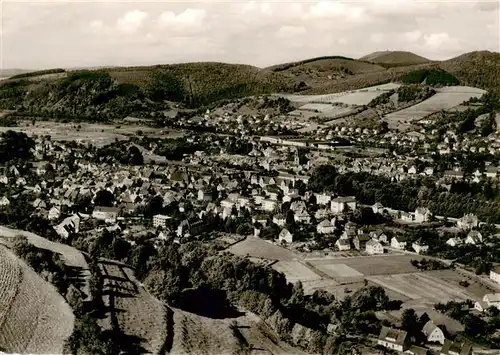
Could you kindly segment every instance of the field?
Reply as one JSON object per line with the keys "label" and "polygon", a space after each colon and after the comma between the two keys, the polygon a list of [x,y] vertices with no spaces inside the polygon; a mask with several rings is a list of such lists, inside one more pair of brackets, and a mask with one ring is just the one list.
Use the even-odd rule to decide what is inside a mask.
{"label": "field", "polygon": [[342,103],[348,105],[360,105],[358,106],[366,105],[373,99],[388,91],[398,88],[401,85],[393,83],[386,84],[368,87],[359,90],[347,91],[332,94],[318,95],[298,95],[294,94],[286,95],[279,95],[288,99],[293,102],[308,104],[309,103],[331,104],[336,103]]}
{"label": "field", "polygon": [[250,236],[243,241],[236,244],[232,246],[228,249],[231,253],[242,256],[248,256],[257,258],[261,258],[271,260],[288,261],[292,261],[298,257],[296,254],[289,250],[273,244],[262,239]]}
{"label": "field", "polygon": [[382,256],[370,256],[358,257],[336,258],[316,258],[307,260],[310,264],[337,280],[345,278],[350,278],[377,275],[384,275],[415,272],[417,269],[412,266],[410,260],[418,257],[411,255],[384,255]]}
{"label": "field", "polygon": [[[14,281],[3,282],[0,291],[1,308],[6,310],[0,320],[0,348],[12,353],[62,353],[64,342],[71,334],[74,322],[74,317],[70,307],[52,285],[45,281],[23,262],[19,260],[9,251],[4,247],[0,245],[0,254],[1,264],[12,271],[5,273],[2,277],[12,278],[17,275]],[[15,263],[19,269],[19,273],[17,272]]]}
{"label": "field", "polygon": [[445,276],[453,278],[452,274],[457,272],[451,270],[447,270],[440,274],[432,272],[425,272],[406,274],[368,276],[369,280],[395,292],[400,293],[415,301],[414,304],[424,304],[431,305],[440,302],[444,303],[452,300],[456,300],[460,301],[468,299],[479,300],[487,291],[485,287],[482,293],[476,285],[469,288],[464,288],[453,282],[450,282]]}
{"label": "field", "polygon": [[111,317],[115,316],[119,327],[127,336],[135,337],[141,344],[136,344],[145,349],[148,353],[159,354],[167,336],[166,311],[166,306],[145,290],[138,282],[130,269],[119,264],[109,263],[101,263],[100,267],[105,280],[105,295],[106,293],[105,304],[109,305],[110,311],[107,326],[111,325]]}
{"label": "field", "polygon": [[275,264],[272,267],[279,272],[282,272],[286,277],[288,282],[294,283],[298,281],[303,281],[301,282],[320,280],[321,276],[318,275],[305,265],[298,261],[280,261]]}
{"label": "field", "polygon": [[22,235],[26,237],[31,244],[40,249],[46,249],[61,255],[66,265],[77,269],[81,271],[83,276],[87,281],[83,287],[83,292],[88,295],[90,294],[88,287],[88,265],[82,253],[77,249],[67,245],[50,241],[33,233],[29,232],[12,229],[2,226],[0,226],[0,244],[3,240],[8,244],[10,239],[18,235]]}
{"label": "field", "polygon": [[480,89],[469,87],[454,86],[452,87],[446,87],[436,90],[437,93],[428,99],[418,104],[402,110],[388,114],[384,118],[389,124],[389,128],[395,128],[402,124],[421,119],[433,113],[443,110],[448,110],[474,97],[480,97],[486,92]]}
{"label": "field", "polygon": [[[145,136],[150,136],[166,138],[173,138],[182,135],[181,133],[168,131],[164,132],[159,129],[146,126],[136,125],[121,125],[117,126],[113,125],[80,123],[78,124],[68,124],[51,121],[42,121],[36,122],[34,126],[29,121],[23,121],[18,127],[0,127],[0,132],[11,130],[23,132],[30,136],[35,135],[43,136],[50,135],[52,140],[57,141],[76,141],[82,143],[90,143],[98,147],[113,143],[116,139],[121,140],[127,140],[132,136],[136,136],[138,131],[142,131]],[[77,130],[76,125],[82,127]]]}

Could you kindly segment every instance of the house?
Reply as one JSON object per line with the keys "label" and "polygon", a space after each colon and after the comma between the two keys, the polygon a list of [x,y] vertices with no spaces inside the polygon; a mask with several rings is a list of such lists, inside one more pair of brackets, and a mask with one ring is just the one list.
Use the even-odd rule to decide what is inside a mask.
{"label": "house", "polygon": [[301,210],[294,214],[294,220],[297,222],[309,224],[310,222],[311,217],[310,216],[307,212],[306,210]]}
{"label": "house", "polygon": [[402,236],[394,236],[391,240],[391,247],[395,249],[402,250],[404,250],[406,246],[407,243],[404,237]]}
{"label": "house", "polygon": [[159,214],[153,216],[153,225],[155,228],[162,227],[162,228],[166,227],[166,224],[167,220],[171,219],[171,217]]}
{"label": "house", "polygon": [[429,320],[424,326],[422,330],[423,334],[426,336],[427,342],[439,342],[440,344],[444,344],[445,338],[443,331],[431,320]]}
{"label": "house", "polygon": [[373,213],[377,214],[382,213],[384,212],[384,208],[382,204],[378,202],[376,203],[372,206]]}
{"label": "house", "polygon": [[397,351],[402,352],[409,347],[408,341],[407,332],[402,330],[394,329],[384,326],[383,326],[379,335],[377,342],[377,344],[386,348]]}
{"label": "house", "polygon": [[267,211],[271,211],[275,210],[277,203],[278,202],[268,199],[264,199],[262,202],[261,207],[262,205],[262,210]]}
{"label": "house", "polygon": [[402,221],[409,222],[413,222],[413,216],[409,213],[402,211],[400,213],[400,218]]}
{"label": "house", "polygon": [[479,301],[475,303],[474,308],[479,311],[482,312],[489,308],[490,307],[494,307],[498,309],[500,309],[500,293],[495,293],[493,294],[487,294],[483,297],[482,301]]}
{"label": "house", "polygon": [[371,255],[382,254],[384,253],[384,249],[381,243],[378,241],[374,239],[369,239],[371,240],[367,241],[365,248],[366,252]]}
{"label": "house", "polygon": [[427,355],[430,353],[429,349],[413,345],[409,345],[411,346],[404,352],[405,354],[414,355]]}
{"label": "house", "polygon": [[210,202],[212,201],[212,195],[205,190],[204,189],[200,189],[199,191],[198,189],[198,194],[197,198],[199,201],[203,201]]}
{"label": "house", "polygon": [[51,208],[48,213],[48,219],[50,220],[54,220],[59,218],[61,213],[61,211],[59,207],[54,206],[54,207]]}
{"label": "house", "polygon": [[471,354],[472,344],[467,342],[462,343],[458,342],[453,342],[450,340],[446,339],[441,349],[438,353],[440,355],[469,355]]}
{"label": "house", "polygon": [[356,210],[357,205],[354,197],[337,197],[331,201],[331,211],[334,213],[341,213],[348,209],[352,210],[352,211]]}
{"label": "house", "polygon": [[366,247],[367,242],[370,240],[369,235],[365,234],[358,234],[354,237],[353,242],[353,243],[356,249],[359,250],[364,250]]}
{"label": "house", "polygon": [[115,207],[96,206],[93,211],[92,216],[94,218],[100,220],[102,220],[108,223],[115,223],[117,219],[119,211],[120,210],[116,207]]}
{"label": "house", "polygon": [[10,205],[10,202],[8,198],[4,196],[0,199],[0,206],[6,206]]}
{"label": "house", "polygon": [[496,267],[490,271],[490,279],[500,284],[500,267],[496,266],[498,267]]}
{"label": "house", "polygon": [[412,247],[415,252],[419,254],[428,252],[429,246],[420,239],[412,243]]}
{"label": "house", "polygon": [[339,249],[337,250],[344,251],[349,250],[351,249],[350,242],[348,239],[343,239],[341,238],[336,241],[335,246]]}
{"label": "house", "polygon": [[465,242],[467,244],[475,245],[479,244],[483,242],[483,238],[480,232],[475,230],[471,230],[468,234],[466,239]]}
{"label": "house", "polygon": [[331,223],[332,222],[327,219],[325,219],[317,225],[317,232],[320,234],[330,234],[334,233],[335,229],[336,229],[335,225]]}
{"label": "house", "polygon": [[457,222],[458,229],[459,228],[465,230],[471,229],[473,228],[477,228],[479,223],[477,216],[473,214],[467,214],[460,218]]}
{"label": "house", "polygon": [[61,223],[54,227],[54,229],[58,235],[65,239],[66,239],[73,233],[78,233],[79,231],[79,227],[81,219],[78,215],[75,214],[75,215],[65,218]]}
{"label": "house", "polygon": [[420,207],[415,210],[415,222],[418,223],[424,223],[430,221],[432,215],[428,208],[427,208]]}
{"label": "house", "polygon": [[284,227],[286,223],[286,217],[282,214],[278,214],[273,216],[273,223],[281,227]]}
{"label": "house", "polygon": [[293,241],[293,236],[285,227],[280,233],[278,237],[278,240],[281,244],[284,240],[287,243],[292,243]]}
{"label": "house", "polygon": [[446,242],[447,245],[454,247],[462,244],[462,240],[460,238],[454,237],[450,237]]}
{"label": "house", "polygon": [[320,193],[316,193],[315,195],[316,199],[316,203],[319,205],[325,205],[329,204],[331,200],[331,196],[330,194]]}
{"label": "house", "polygon": [[370,237],[375,240],[376,240],[382,243],[388,243],[388,238],[384,231],[379,229],[379,230],[374,231],[370,232]]}

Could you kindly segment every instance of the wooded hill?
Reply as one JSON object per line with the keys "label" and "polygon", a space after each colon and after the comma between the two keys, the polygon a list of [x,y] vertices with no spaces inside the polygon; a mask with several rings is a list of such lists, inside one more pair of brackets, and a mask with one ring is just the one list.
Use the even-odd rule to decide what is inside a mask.
{"label": "wooded hill", "polygon": [[300,92],[308,94],[330,93],[362,88],[392,81],[399,81],[413,71],[435,69],[443,69],[459,80],[460,84],[474,86],[493,91],[500,91],[500,54],[489,52],[472,52],[447,61],[407,65],[377,64],[350,58],[335,56],[315,58],[261,69],[253,66],[210,62],[135,67],[111,68],[72,71],[59,69],[54,69],[20,75],[0,82],[0,109],[14,110],[21,114],[27,115],[102,121],[108,119],[121,118],[131,114],[140,115],[162,110],[174,102],[186,107],[197,108],[222,100],[233,99],[247,96],[280,92]]}

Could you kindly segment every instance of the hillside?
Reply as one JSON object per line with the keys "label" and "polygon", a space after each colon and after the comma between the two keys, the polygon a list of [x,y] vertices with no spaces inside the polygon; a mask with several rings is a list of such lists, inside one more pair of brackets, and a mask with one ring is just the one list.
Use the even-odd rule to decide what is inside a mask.
{"label": "hillside", "polygon": [[119,118],[132,114],[149,113],[167,108],[166,100],[178,102],[190,107],[198,107],[218,100],[236,98],[258,94],[293,90],[295,82],[278,73],[250,66],[219,63],[188,63],[182,64],[145,67],[113,68],[94,70],[63,72],[57,70],[53,73],[39,72],[43,75],[21,75],[19,79],[11,79],[0,82],[0,109],[9,109],[18,110],[29,114],[63,118],[68,117],[72,118],[93,119],[99,121],[107,119]]}
{"label": "hillside", "polygon": [[414,71],[440,68],[455,76],[461,84],[497,91],[500,86],[500,54],[489,52],[473,52],[442,62],[433,62],[409,52],[376,52],[359,60],[337,56],[322,57],[278,65],[263,69],[252,66],[220,63],[192,63],[138,67],[111,68],[91,70],[63,71],[56,69],[20,76],[16,79],[3,80],[0,84],[0,109],[13,110],[19,115],[66,119],[79,119],[85,121],[103,121],[122,118],[131,115],[139,117],[155,117],[156,113],[169,108],[172,102],[191,108],[202,107],[219,101],[254,95],[281,92],[300,92],[306,94],[322,94],[358,89],[394,81],[401,81],[404,76]]}
{"label": "hillside", "polygon": [[362,57],[358,60],[379,64],[410,65],[423,64],[428,63],[431,61],[428,59],[413,53],[405,51],[378,51],[380,52],[375,52]]}
{"label": "hillside", "polygon": [[500,92],[500,53],[485,51],[478,51],[464,54],[446,61],[440,62],[438,66],[449,72],[457,77],[463,85],[471,86],[493,91]]}
{"label": "hillside", "polygon": [[70,307],[52,285],[45,281],[23,262],[16,257],[4,246],[0,245],[0,296],[0,350],[11,353],[62,353],[64,341],[70,336],[73,328],[74,317]]}

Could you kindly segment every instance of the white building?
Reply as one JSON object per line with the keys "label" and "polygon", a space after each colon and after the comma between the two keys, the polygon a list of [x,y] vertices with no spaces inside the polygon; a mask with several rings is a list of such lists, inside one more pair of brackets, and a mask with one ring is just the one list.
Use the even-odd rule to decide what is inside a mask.
{"label": "white building", "polygon": [[486,294],[481,301],[476,302],[474,308],[479,311],[482,312],[489,308],[490,307],[495,307],[500,310],[500,293],[495,293],[493,294]]}
{"label": "white building", "polygon": [[108,223],[115,223],[117,219],[119,210],[118,208],[114,207],[96,206],[92,214],[92,217],[99,220],[102,220]]}
{"label": "white building", "polygon": [[336,241],[335,246],[339,249],[337,250],[344,251],[349,250],[351,249],[350,242],[348,239],[343,239],[341,238]]}
{"label": "white building", "polygon": [[377,341],[377,344],[389,349],[397,351],[402,352],[408,347],[407,338],[407,332],[402,330],[394,329],[383,326],[380,334]]}
{"label": "white building", "polygon": [[316,199],[316,203],[319,205],[327,205],[331,200],[331,195],[323,193],[316,193],[315,195]]}
{"label": "white building", "polygon": [[395,249],[402,250],[404,250],[406,246],[407,243],[405,239],[401,236],[394,236],[391,240],[391,247]]}
{"label": "white building", "polygon": [[415,214],[415,222],[418,223],[423,223],[428,222],[431,218],[432,215],[428,208],[426,208],[420,207],[416,209]]}
{"label": "white building", "polygon": [[283,229],[280,233],[278,237],[278,240],[281,244],[284,240],[287,243],[292,243],[293,241],[293,236],[287,229]]}
{"label": "white building", "polygon": [[341,213],[348,209],[352,210],[352,211],[356,210],[357,205],[354,197],[337,197],[331,201],[331,211],[334,213]]}
{"label": "white building", "polygon": [[320,234],[330,234],[334,233],[335,229],[336,229],[335,225],[331,223],[332,222],[327,219],[325,219],[317,225],[317,232]]}
{"label": "white building", "polygon": [[277,203],[278,202],[268,199],[266,199],[262,201],[262,210],[267,211],[271,211],[275,210]]}
{"label": "white building", "polygon": [[490,271],[490,279],[500,284],[500,267],[497,267]]}
{"label": "white building", "polygon": [[440,344],[444,344],[445,338],[443,331],[431,320],[429,320],[425,325],[422,330],[423,333],[426,337],[428,342],[439,342]]}
{"label": "white building", "polygon": [[415,252],[419,254],[424,253],[428,251],[429,247],[426,243],[423,243],[420,239],[412,243],[412,247]]}
{"label": "white building", "polygon": [[153,217],[153,225],[155,228],[160,227],[164,228],[166,225],[167,220],[171,219],[171,217],[164,215],[159,214],[154,216]]}
{"label": "white building", "polygon": [[59,218],[61,213],[60,209],[59,208],[54,206],[54,207],[51,208],[48,213],[48,219],[50,220],[54,220]]}
{"label": "white building", "polygon": [[278,214],[273,216],[273,223],[281,227],[284,227],[286,223],[286,218],[285,216],[281,214]]}
{"label": "white building", "polygon": [[382,254],[384,253],[384,249],[382,244],[378,241],[374,239],[370,239],[366,244],[366,249],[365,249],[368,254],[374,255],[378,254]]}

